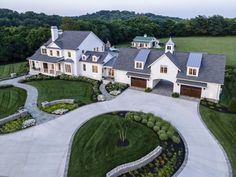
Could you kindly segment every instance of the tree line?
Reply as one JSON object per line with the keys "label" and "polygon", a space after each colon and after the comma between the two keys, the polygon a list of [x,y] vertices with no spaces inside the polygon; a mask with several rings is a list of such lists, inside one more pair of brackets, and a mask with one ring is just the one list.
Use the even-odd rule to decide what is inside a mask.
{"label": "tree line", "polygon": [[[21,61],[34,53],[36,49],[40,47],[45,42],[50,38],[50,26],[54,25],[59,27],[64,30],[91,30],[101,38],[105,43],[108,39],[113,44],[125,42],[129,42],[136,36],[145,34],[152,35],[158,38],[173,36],[217,36],[236,35],[236,19],[230,19],[217,15],[209,17],[200,16],[190,19],[181,19],[168,17],[158,18],[148,14],[135,14],[131,12],[103,11],[94,15],[90,18],[87,18],[92,15],[77,17],[63,17],[55,15],[51,16],[42,13],[38,14],[33,12],[20,13],[6,9],[0,9],[0,64],[3,62],[12,62]],[[102,18],[95,17],[102,14]],[[106,20],[107,17],[111,20]],[[116,13],[112,16],[110,15]],[[119,15],[121,16],[119,20]]]}

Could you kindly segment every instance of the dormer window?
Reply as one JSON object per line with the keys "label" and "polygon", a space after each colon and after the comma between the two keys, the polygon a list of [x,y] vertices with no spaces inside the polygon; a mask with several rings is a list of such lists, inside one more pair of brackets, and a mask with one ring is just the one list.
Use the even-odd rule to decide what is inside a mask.
{"label": "dormer window", "polygon": [[141,62],[135,62],[135,68],[138,69],[143,69],[143,63]]}
{"label": "dormer window", "polygon": [[71,56],[71,52],[68,52],[68,56],[70,59]]}
{"label": "dormer window", "polygon": [[82,55],[82,60],[86,60],[87,58],[87,56],[86,55]]}
{"label": "dormer window", "polygon": [[42,54],[47,54],[47,49],[43,48],[42,50]]}
{"label": "dormer window", "polygon": [[98,58],[97,56],[93,55],[92,57],[92,61],[95,62],[97,62]]}
{"label": "dormer window", "polygon": [[195,76],[197,76],[197,69],[191,68],[189,68],[188,71],[188,75]]}

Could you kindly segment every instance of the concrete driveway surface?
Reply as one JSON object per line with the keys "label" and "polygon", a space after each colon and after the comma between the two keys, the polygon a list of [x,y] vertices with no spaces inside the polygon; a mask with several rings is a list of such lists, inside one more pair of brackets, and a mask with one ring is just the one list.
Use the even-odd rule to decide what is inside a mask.
{"label": "concrete driveway surface", "polygon": [[0,136],[0,176],[19,177],[63,177],[70,140],[73,134],[80,125],[91,118],[100,114],[121,110],[126,110],[151,112],[171,122],[180,132],[183,136],[188,146],[188,159],[185,167],[179,175],[181,177],[228,177],[230,174],[226,158],[223,151],[203,124],[198,114],[198,103],[196,102],[179,99],[153,94],[128,89],[123,94],[112,100],[101,103],[97,103],[84,106],[56,119],[40,125],[12,134]]}

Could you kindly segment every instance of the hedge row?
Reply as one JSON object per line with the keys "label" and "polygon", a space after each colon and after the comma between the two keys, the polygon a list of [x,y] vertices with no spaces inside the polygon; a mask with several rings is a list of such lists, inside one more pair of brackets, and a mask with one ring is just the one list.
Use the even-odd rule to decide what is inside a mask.
{"label": "hedge row", "polygon": [[156,116],[151,113],[135,112],[128,112],[125,117],[128,119],[135,120],[133,121],[139,122],[151,128],[156,132],[158,136],[161,141],[166,141],[169,139],[171,139],[174,143],[179,144],[180,142],[180,138],[178,133],[176,130],[169,122],[165,121],[159,117]]}

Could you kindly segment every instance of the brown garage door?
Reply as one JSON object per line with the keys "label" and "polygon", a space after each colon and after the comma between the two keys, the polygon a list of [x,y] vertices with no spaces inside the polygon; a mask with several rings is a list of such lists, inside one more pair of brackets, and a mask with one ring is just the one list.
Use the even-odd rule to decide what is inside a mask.
{"label": "brown garage door", "polygon": [[144,79],[136,78],[132,77],[131,80],[131,86],[143,88],[146,88],[146,80]]}
{"label": "brown garage door", "polygon": [[189,96],[192,97],[201,98],[201,88],[193,87],[189,86],[181,85],[181,95]]}

